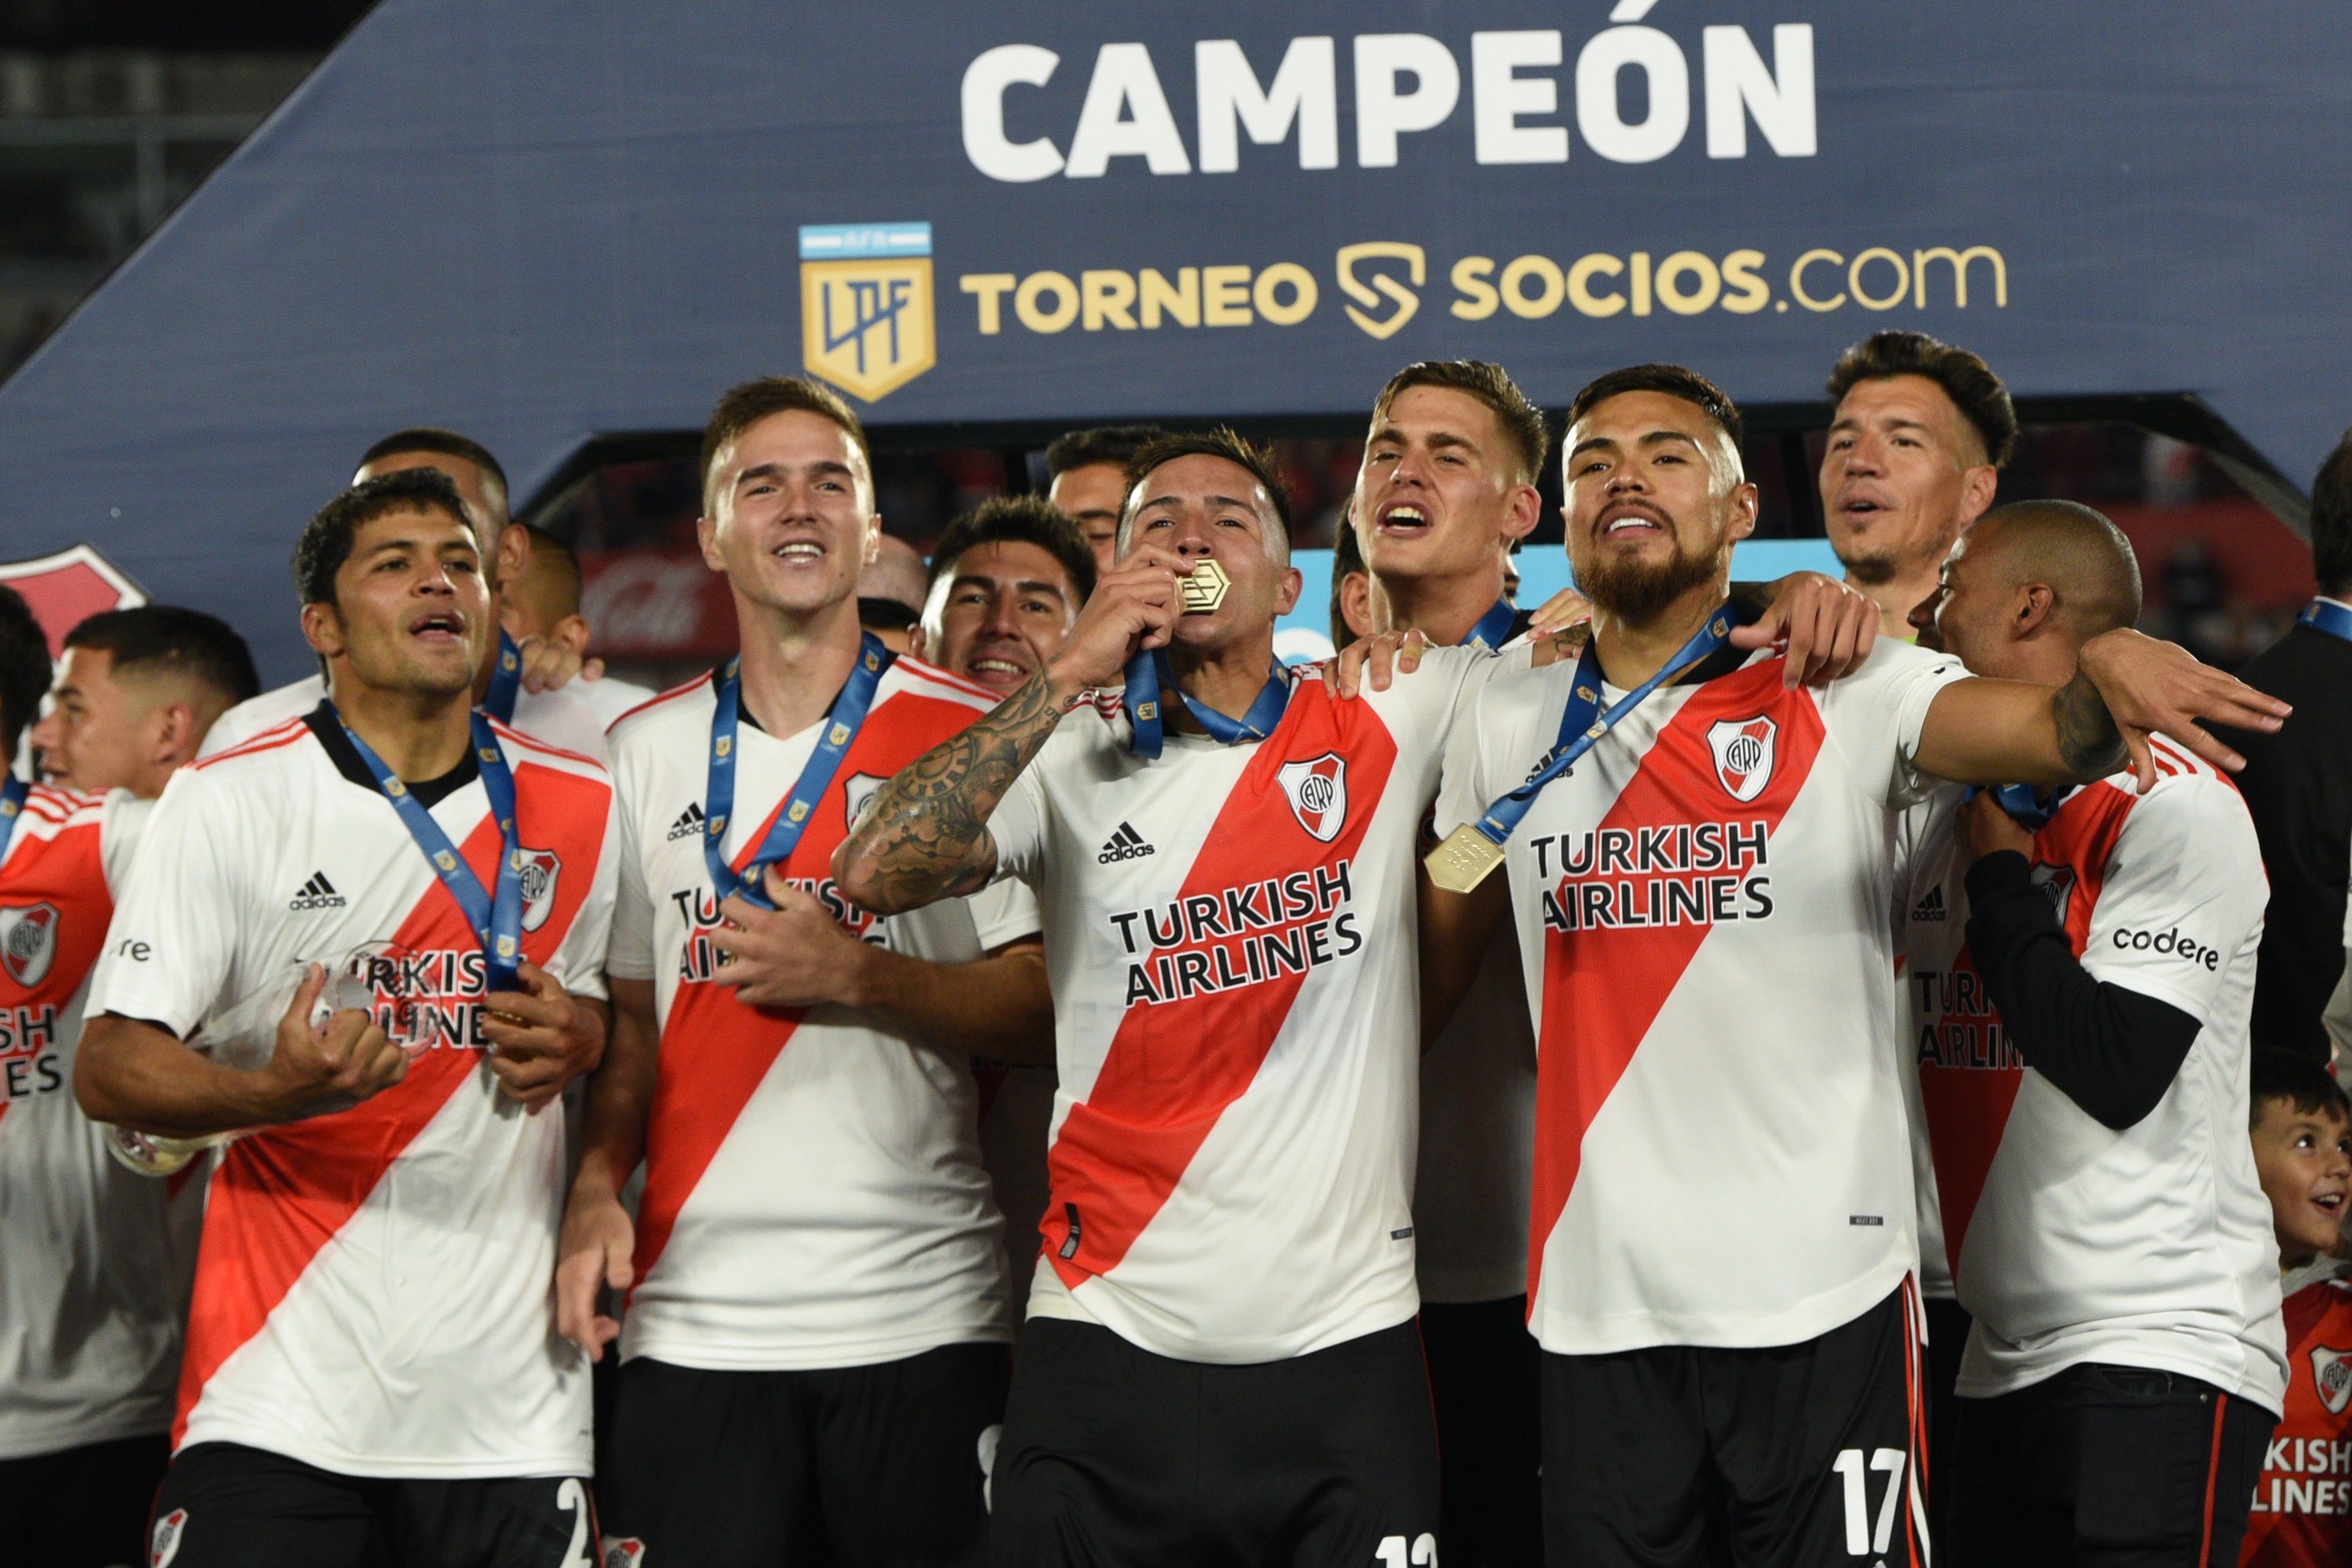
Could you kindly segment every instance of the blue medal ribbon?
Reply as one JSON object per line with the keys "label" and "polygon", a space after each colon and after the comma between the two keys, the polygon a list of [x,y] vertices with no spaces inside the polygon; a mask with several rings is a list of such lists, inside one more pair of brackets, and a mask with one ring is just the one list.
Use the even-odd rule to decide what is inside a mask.
{"label": "blue medal ribbon", "polygon": [[2297,624],[2308,626],[2344,641],[2352,642],[2352,610],[2323,598],[2314,600],[2297,616]]}
{"label": "blue medal ribbon", "polygon": [[1570,773],[1576,763],[1656,689],[1726,645],[1733,627],[1747,618],[1736,605],[1727,604],[1710,616],[1707,621],[1654,675],[1602,712],[1600,709],[1601,680],[1595,641],[1588,640],[1577,664],[1570,697],[1561,718],[1556,743],[1520,786],[1493,803],[1472,827],[1498,848],[1502,847],[1546,784]]}
{"label": "blue medal ribbon", "polygon": [[1287,707],[1291,689],[1288,668],[1275,658],[1266,683],[1244,717],[1237,721],[1192,699],[1178,687],[1163,649],[1136,655],[1128,664],[1123,705],[1131,721],[1130,753],[1152,761],[1162,753],[1164,725],[1160,710],[1164,691],[1172,690],[1212,738],[1223,744],[1265,739],[1279,723]]}
{"label": "blue medal ribbon", "polygon": [[738,896],[765,910],[775,907],[763,888],[764,868],[788,860],[866,718],[881,678],[896,658],[873,634],[863,634],[860,653],[850,677],[835,700],[814,747],[791,793],[751,860],[740,873],[728,863],[722,844],[733,806],[740,707],[740,657],[730,661],[717,680],[705,802],[704,854],[716,897]]}
{"label": "blue medal ribbon", "polygon": [[1468,635],[1465,646],[1475,644],[1491,651],[1499,650],[1508,640],[1517,615],[1517,608],[1508,598],[1502,598],[1483,616]]}
{"label": "blue medal ribbon", "polygon": [[28,795],[30,786],[26,781],[9,775],[0,782],[0,860],[4,860]]}
{"label": "blue medal ribbon", "polygon": [[517,837],[515,784],[488,717],[478,709],[469,715],[471,739],[489,807],[502,837],[494,893],[488,892],[430,812],[346,721],[342,730],[412,837],[457,904],[480,944],[485,958],[485,992],[517,991],[523,902],[520,876],[523,857]]}
{"label": "blue medal ribbon", "polygon": [[2075,791],[2074,785],[2050,790],[2046,803],[2035,786],[2024,784],[1971,787],[1965,795],[1971,798],[1981,790],[1992,794],[2002,810],[2021,826],[2037,833],[2053,818],[2064,803]]}
{"label": "blue medal ribbon", "polygon": [[519,646],[501,627],[499,634],[495,665],[491,681],[480,707],[498,721],[511,726],[520,687],[520,655]]}

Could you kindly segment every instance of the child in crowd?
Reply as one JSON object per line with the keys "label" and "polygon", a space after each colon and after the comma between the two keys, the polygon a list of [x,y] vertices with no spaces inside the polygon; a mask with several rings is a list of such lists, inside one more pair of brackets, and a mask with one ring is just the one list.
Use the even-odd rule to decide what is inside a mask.
{"label": "child in crowd", "polygon": [[2324,1067],[2307,1058],[2273,1049],[2254,1051],[2250,1100],[2252,1143],[2260,1181],[2272,1204],[2281,1255],[2290,1378],[2284,1417],[2269,1445],[2242,1546],[2242,1568],[2340,1568],[2352,1562],[2352,1266],[2345,1262],[2344,1218],[2352,1195],[2352,1103]]}

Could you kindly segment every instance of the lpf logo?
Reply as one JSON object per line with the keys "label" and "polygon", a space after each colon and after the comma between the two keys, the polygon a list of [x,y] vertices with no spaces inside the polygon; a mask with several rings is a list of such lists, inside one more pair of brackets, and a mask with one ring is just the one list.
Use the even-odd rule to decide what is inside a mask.
{"label": "lpf logo", "polygon": [[799,230],[803,357],[806,369],[868,402],[878,400],[936,363],[930,231],[928,222],[804,226]]}

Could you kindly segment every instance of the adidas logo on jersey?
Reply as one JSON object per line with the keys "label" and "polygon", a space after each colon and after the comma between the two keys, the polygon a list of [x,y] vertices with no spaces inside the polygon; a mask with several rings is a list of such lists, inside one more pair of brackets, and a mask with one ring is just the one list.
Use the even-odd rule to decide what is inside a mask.
{"label": "adidas logo on jersey", "polygon": [[1117,830],[1100,849],[1097,858],[1099,864],[1108,864],[1150,856],[1156,853],[1155,847],[1144,839],[1129,823],[1122,821]]}
{"label": "adidas logo on jersey", "polygon": [[1942,887],[1938,885],[1930,889],[1925,897],[1920,900],[1912,911],[1910,919],[1915,922],[1942,922],[1948,921],[1948,913]]}
{"label": "adidas logo on jersey", "polygon": [[317,872],[304,884],[289,904],[289,910],[300,911],[345,907],[346,900],[321,872]]}
{"label": "adidas logo on jersey", "polygon": [[689,804],[667,832],[667,840],[673,841],[690,837],[698,837],[704,832],[705,816],[699,802]]}

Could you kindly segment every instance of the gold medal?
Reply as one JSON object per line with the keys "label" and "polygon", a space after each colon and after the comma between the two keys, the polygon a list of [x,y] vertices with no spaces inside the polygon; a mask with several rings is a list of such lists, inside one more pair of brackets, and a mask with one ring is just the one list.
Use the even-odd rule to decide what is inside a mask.
{"label": "gold medal", "polygon": [[1465,895],[1476,888],[1506,858],[1502,848],[1471,825],[1459,826],[1426,857],[1424,862],[1433,882],[1443,890]]}
{"label": "gold medal", "polygon": [[1220,606],[1231,585],[1230,578],[1213,558],[1202,558],[1190,574],[1177,580],[1184,616],[1213,614]]}

